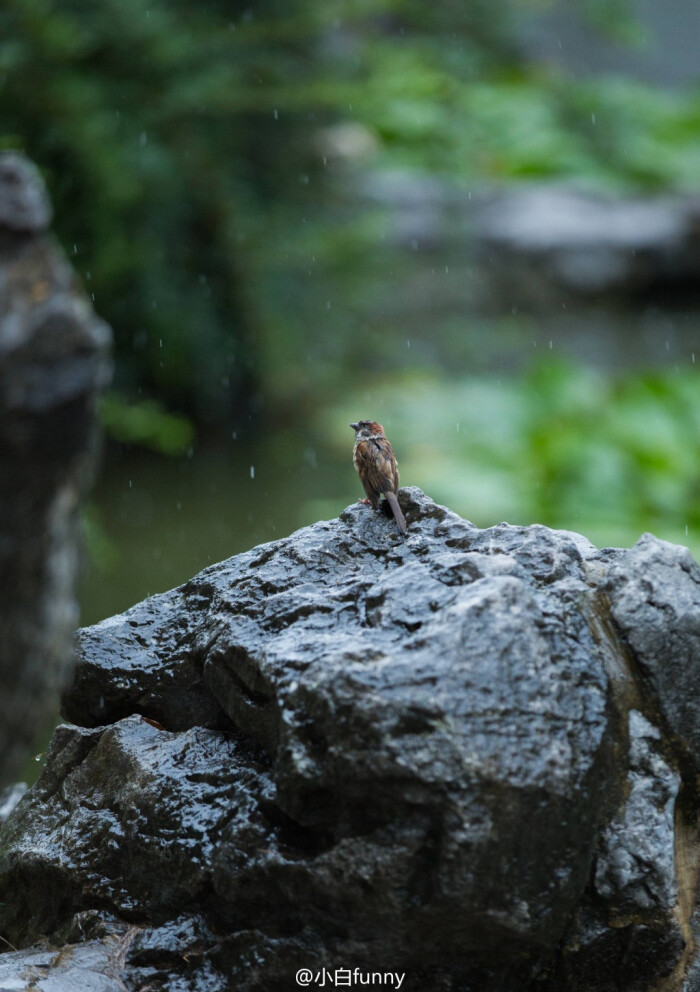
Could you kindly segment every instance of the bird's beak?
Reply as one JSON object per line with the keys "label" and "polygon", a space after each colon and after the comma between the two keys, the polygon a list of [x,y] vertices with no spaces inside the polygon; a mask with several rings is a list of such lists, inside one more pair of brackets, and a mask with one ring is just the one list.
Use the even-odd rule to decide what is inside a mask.
{"label": "bird's beak", "polygon": [[350,423],[349,425],[353,430],[357,431],[359,428],[359,423]]}

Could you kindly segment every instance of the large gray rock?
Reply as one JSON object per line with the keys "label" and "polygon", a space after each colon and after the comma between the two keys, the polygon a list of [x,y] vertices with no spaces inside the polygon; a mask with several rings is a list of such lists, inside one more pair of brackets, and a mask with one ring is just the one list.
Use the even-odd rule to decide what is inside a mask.
{"label": "large gray rock", "polygon": [[78,557],[78,508],[89,483],[95,459],[96,398],[109,377],[109,329],[95,315],[59,249],[46,232],[51,210],[36,168],[16,153],[0,153],[0,574],[2,578],[0,608],[0,786],[10,781],[26,758],[37,733],[45,732],[56,710],[58,692],[72,658],[70,638],[77,621],[75,585]]}
{"label": "large gray rock", "polygon": [[[403,542],[387,519],[363,506],[205,570],[177,591],[155,597],[79,635],[79,662],[63,706],[75,725],[57,729],[42,777],[10,814],[0,836],[0,931],[17,946],[31,946],[43,937],[73,946],[83,940],[117,940],[127,923],[138,929],[122,958],[122,976],[130,987],[145,987],[157,970],[161,988],[226,987],[258,992],[292,987],[297,968],[356,967],[402,972],[422,989],[600,989],[601,974],[627,992],[684,972],[693,959],[689,874],[677,864],[675,827],[681,794],[688,796],[686,744],[659,726],[655,701],[613,623],[605,590],[614,570],[640,568],[637,550],[599,552],[581,536],[540,527],[498,526],[482,532],[412,488],[399,494],[410,532]],[[678,550],[646,538],[663,561]]]}

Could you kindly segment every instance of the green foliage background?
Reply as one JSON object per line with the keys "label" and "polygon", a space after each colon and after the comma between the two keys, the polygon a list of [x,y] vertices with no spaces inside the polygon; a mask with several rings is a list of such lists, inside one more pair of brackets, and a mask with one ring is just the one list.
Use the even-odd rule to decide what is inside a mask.
{"label": "green foliage background", "polygon": [[[465,313],[463,322],[436,312],[429,328],[415,328],[411,305],[394,288],[412,283],[411,261],[387,245],[387,218],[356,192],[368,176],[428,178],[462,192],[522,181],[557,180],[616,193],[696,190],[700,166],[700,89],[661,90],[626,78],[572,78],[560,69],[524,60],[514,25],[530,9],[524,0],[425,5],[417,0],[219,2],[214,0],[6,0],[0,8],[0,147],[20,147],[41,165],[55,205],[57,232],[99,310],[116,331],[117,390],[104,401],[104,423],[116,441],[179,456],[204,444],[277,437],[266,450],[287,473],[295,470],[292,453],[311,448],[340,471],[310,477],[297,522],[304,523],[324,506],[334,513],[348,500],[346,421],[369,412],[385,417],[402,452],[402,475],[484,525],[504,517],[579,529],[602,543],[627,542],[647,528],[698,547],[698,394],[695,368],[606,371],[552,361],[514,370],[507,318],[482,329]],[[591,4],[591,15],[635,43],[635,24],[618,10]]]}

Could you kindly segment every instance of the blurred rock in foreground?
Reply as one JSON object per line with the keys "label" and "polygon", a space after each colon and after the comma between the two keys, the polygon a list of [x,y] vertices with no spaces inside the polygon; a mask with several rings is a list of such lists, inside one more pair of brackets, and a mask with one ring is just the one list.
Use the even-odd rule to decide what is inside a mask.
{"label": "blurred rock in foreground", "polygon": [[278,990],[295,988],[297,969],[308,968],[320,986],[324,968],[404,974],[406,989],[495,992],[697,990],[697,784],[700,719],[700,570],[687,550],[645,535],[633,549],[599,551],[580,535],[539,526],[478,529],[412,488],[399,495],[410,529],[405,543],[387,518],[357,504],[339,516],[211,567],[183,586],[80,633],[78,666],[63,709],[72,724],[57,728],[42,777],[11,812],[0,832],[0,933],[19,950],[0,958],[0,977],[15,990],[60,968],[62,982],[103,981],[101,988]]}
{"label": "blurred rock in foreground", "polygon": [[0,153],[0,572],[2,576],[0,627],[0,786],[10,781],[29,754],[33,742],[56,711],[59,687],[63,684],[72,653],[69,637],[76,624],[77,508],[89,482],[95,459],[96,397],[109,378],[109,328],[96,317],[59,248],[47,232],[52,212],[37,169],[18,153]]}

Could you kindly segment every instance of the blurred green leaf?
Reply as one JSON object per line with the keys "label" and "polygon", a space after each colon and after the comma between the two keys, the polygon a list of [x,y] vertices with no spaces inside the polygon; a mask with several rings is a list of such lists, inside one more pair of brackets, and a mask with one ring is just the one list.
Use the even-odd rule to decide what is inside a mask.
{"label": "blurred green leaf", "polygon": [[129,401],[113,390],[104,396],[101,403],[101,419],[107,435],[120,443],[140,445],[162,454],[171,455],[182,454],[194,441],[194,428],[190,421],[184,416],[167,412],[156,400]]}

